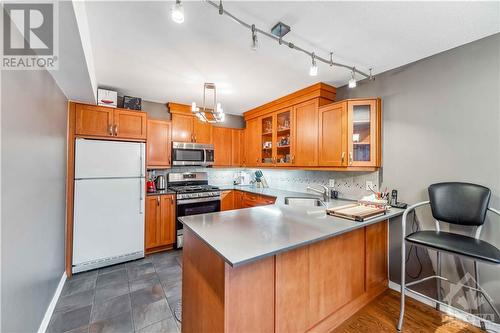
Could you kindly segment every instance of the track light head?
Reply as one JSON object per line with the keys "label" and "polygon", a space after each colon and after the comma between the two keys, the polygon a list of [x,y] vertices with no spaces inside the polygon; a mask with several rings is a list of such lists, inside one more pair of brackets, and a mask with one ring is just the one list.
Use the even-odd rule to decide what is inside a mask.
{"label": "track light head", "polygon": [[348,83],[348,87],[351,88],[355,88],[357,86],[357,82],[355,78],[355,69],[354,67],[351,73],[351,78]]}
{"label": "track light head", "polygon": [[252,26],[252,41],[251,48],[254,52],[255,51],[258,49],[258,39],[256,29],[254,23]]}
{"label": "track light head", "polygon": [[317,76],[318,74],[318,69],[315,58],[315,54],[313,52],[311,57],[312,59],[312,61],[311,66],[309,70],[309,75],[312,76]]}
{"label": "track light head", "polygon": [[174,22],[180,24],[184,22],[184,11],[183,6],[180,0],[176,0],[176,3],[172,6],[171,13],[171,17]]}

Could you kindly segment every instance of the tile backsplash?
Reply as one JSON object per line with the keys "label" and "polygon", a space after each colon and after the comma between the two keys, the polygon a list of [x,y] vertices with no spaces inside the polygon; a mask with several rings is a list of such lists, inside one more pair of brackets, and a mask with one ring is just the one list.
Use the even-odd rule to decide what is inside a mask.
{"label": "tile backsplash", "polygon": [[238,171],[244,170],[249,172],[254,179],[255,170],[261,170],[268,183],[270,188],[301,192],[306,192],[306,188],[314,184],[323,184],[329,186],[329,179],[335,179],[335,190],[339,191],[339,198],[358,199],[363,196],[371,193],[366,190],[366,181],[370,181],[374,184],[374,189],[378,190],[380,180],[378,171],[372,172],[348,172],[326,171],[288,170],[264,169],[242,168],[211,168],[189,167],[183,167],[164,170],[155,170],[156,175],[172,172],[207,172],[210,185],[225,186],[233,185],[234,174]]}

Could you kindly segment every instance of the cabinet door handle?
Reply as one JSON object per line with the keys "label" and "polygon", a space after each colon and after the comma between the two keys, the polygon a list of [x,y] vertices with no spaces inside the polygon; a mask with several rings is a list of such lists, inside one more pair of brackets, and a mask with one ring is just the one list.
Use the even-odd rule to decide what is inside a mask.
{"label": "cabinet door handle", "polygon": [[113,126],[111,123],[108,127],[108,131],[109,135],[111,135],[112,137],[113,133]]}
{"label": "cabinet door handle", "polygon": [[118,126],[116,123],[114,126],[114,136],[117,136],[118,134]]}
{"label": "cabinet door handle", "polygon": [[293,154],[291,157],[291,162],[293,165],[295,157]]}
{"label": "cabinet door handle", "polygon": [[157,206],[160,206],[160,198],[161,197],[157,196]]}
{"label": "cabinet door handle", "polygon": [[345,158],[345,152],[342,152],[341,157],[341,162],[343,165]]}
{"label": "cabinet door handle", "polygon": [[351,152],[349,152],[349,165],[352,165],[353,161],[353,153]]}

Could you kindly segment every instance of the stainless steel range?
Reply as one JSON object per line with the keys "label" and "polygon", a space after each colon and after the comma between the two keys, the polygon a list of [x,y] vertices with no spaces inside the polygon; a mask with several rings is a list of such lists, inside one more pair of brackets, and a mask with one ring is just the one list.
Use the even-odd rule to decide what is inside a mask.
{"label": "stainless steel range", "polygon": [[183,225],[178,219],[179,217],[193,215],[210,213],[220,211],[220,190],[217,186],[208,185],[208,174],[204,172],[195,172],[191,173],[168,173],[168,189],[172,191],[176,192],[176,230],[177,238],[176,247],[181,249],[183,242]]}

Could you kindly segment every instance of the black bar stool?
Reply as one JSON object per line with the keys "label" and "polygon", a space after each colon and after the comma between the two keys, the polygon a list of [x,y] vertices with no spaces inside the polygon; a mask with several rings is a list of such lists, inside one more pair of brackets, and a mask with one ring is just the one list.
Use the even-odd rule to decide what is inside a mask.
{"label": "black bar stool", "polygon": [[[438,310],[440,305],[452,307],[441,300],[441,282],[445,281],[461,288],[466,288],[475,292],[478,300],[481,294],[500,319],[500,314],[495,307],[491,298],[478,284],[478,272],[477,261],[495,265],[500,264],[500,250],[491,244],[479,239],[487,211],[490,211],[500,216],[500,211],[489,207],[491,192],[488,188],[474,184],[454,182],[432,184],[428,189],[429,200],[415,204],[406,209],[402,217],[401,272],[401,306],[397,330],[401,331],[404,319],[405,301],[405,291],[409,291],[422,297],[435,302]],[[418,246],[437,251],[436,274],[407,284],[405,282],[406,242]],[[470,259],[474,261],[475,287],[464,284],[452,282],[446,278],[441,276],[441,252]],[[429,204],[435,221],[436,230],[417,231],[406,236],[406,222],[408,214],[417,208]],[[437,282],[437,300],[428,296],[410,289],[409,287],[435,278]],[[440,231],[440,222],[444,222],[474,228],[474,237],[465,236],[460,234]],[[481,328],[485,329],[484,318],[454,307],[457,311],[478,319],[481,324]]]}

